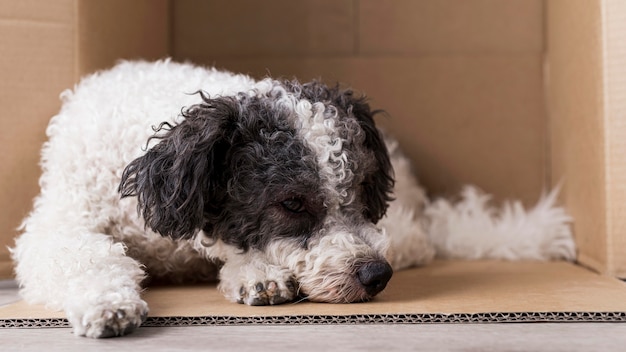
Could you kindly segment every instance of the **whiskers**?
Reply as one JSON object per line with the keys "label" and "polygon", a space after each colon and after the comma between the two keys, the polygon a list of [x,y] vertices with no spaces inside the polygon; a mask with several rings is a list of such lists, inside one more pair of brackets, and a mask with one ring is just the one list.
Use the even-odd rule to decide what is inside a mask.
{"label": "whiskers", "polygon": [[292,304],[297,304],[301,303],[305,301],[308,301],[309,297],[307,296],[297,296],[300,298],[296,300],[291,303]]}

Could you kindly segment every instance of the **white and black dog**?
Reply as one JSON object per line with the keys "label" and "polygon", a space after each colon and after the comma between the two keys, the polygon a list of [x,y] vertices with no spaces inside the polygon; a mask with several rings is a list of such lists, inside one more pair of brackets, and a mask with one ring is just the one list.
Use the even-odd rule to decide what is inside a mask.
{"label": "white and black dog", "polygon": [[306,84],[269,78],[256,81],[247,76],[166,61],[153,62],[123,62],[113,69],[87,77],[72,91],[64,92],[62,111],[50,121],[42,154],[41,191],[12,251],[22,295],[28,301],[64,310],[77,336],[103,337],[127,334],[142,323],[149,311],[139,292],[147,279],[180,282],[219,280],[219,288],[229,300],[251,305],[277,305],[301,297],[320,302],[368,301],[384,289],[393,271],[429,262],[436,254],[447,257],[529,259],[573,259],[574,247],[565,212],[554,205],[554,192],[527,213],[514,205],[497,212],[486,205],[488,197],[469,187],[456,206],[444,201],[429,203],[394,141],[384,137],[376,127],[367,101],[353,92],[315,82]]}

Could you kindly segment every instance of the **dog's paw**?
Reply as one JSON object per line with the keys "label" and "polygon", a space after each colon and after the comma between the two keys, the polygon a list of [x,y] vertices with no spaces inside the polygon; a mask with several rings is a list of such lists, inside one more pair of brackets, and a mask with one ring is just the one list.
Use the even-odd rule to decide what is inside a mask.
{"label": "dog's paw", "polygon": [[148,312],[148,307],[145,301],[138,299],[132,301],[122,302],[115,304],[105,304],[97,305],[87,308],[82,314],[68,311],[68,317],[76,335],[94,338],[106,338],[126,335],[130,333],[140,326],[146,319]]}
{"label": "dog's paw", "polygon": [[276,305],[291,301],[296,297],[298,287],[296,281],[292,272],[284,268],[266,263],[253,261],[246,264],[233,265],[227,262],[221,271],[219,289],[225,296],[229,300],[243,304],[258,306],[261,305]]}
{"label": "dog's paw", "polygon": [[296,282],[294,278],[289,278],[285,280],[268,281],[251,283],[246,283],[241,286],[239,290],[239,295],[237,301],[239,303],[255,306],[266,305],[276,305],[291,301],[295,298],[296,292]]}

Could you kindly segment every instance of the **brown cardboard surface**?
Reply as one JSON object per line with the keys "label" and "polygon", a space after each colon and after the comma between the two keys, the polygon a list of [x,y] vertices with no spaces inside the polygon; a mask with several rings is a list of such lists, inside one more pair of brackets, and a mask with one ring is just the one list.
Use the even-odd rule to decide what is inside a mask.
{"label": "brown cardboard surface", "polygon": [[530,204],[537,200],[542,189],[547,188],[546,119],[543,102],[542,59],[533,55],[495,57],[445,56],[406,58],[390,58],[370,57],[349,58],[220,60],[215,64],[239,72],[247,72],[259,77],[269,73],[273,76],[296,77],[304,81],[319,77],[331,84],[338,81],[345,82],[371,97],[371,103],[374,108],[387,110],[388,116],[380,115],[379,122],[399,138],[406,152],[415,162],[417,174],[428,190],[434,194],[455,195],[463,184],[474,183],[500,198],[519,198]]}
{"label": "brown cardboard surface", "polygon": [[560,1],[548,1],[547,9],[548,25],[548,104],[551,127],[552,176],[555,181],[564,179],[563,198],[569,211],[576,220],[574,224],[580,261],[598,270],[606,270],[606,256],[607,238],[603,235],[607,231],[605,190],[603,105],[601,28],[600,19],[600,1]]}
{"label": "brown cardboard surface", "polygon": [[483,55],[522,53],[531,53],[540,54],[543,50],[543,10],[544,2],[540,0],[443,0],[431,1],[395,0],[392,5],[387,0],[360,0],[358,4],[359,32],[359,50],[365,54],[448,54],[469,53]]}
{"label": "brown cardboard surface", "polygon": [[223,57],[294,56],[330,56],[353,54],[355,42],[355,27],[352,0],[313,0],[293,1],[289,0],[267,1],[247,1],[243,0],[221,1],[184,0],[173,2],[173,56],[182,60],[190,59],[195,60],[198,56]]}
{"label": "brown cardboard surface", "polygon": [[166,0],[135,0],[131,1],[119,0],[95,1],[84,0],[77,2],[78,13],[77,18],[77,69],[76,73],[77,77],[111,66],[120,59],[139,59],[152,60],[167,57],[170,43],[169,30],[169,10],[170,2]]}
{"label": "brown cardboard surface", "polygon": [[0,6],[0,47],[2,51],[0,58],[0,71],[2,76],[0,86],[0,105],[2,109],[0,116],[3,127],[0,131],[2,150],[0,154],[0,227],[0,278],[11,277],[12,271],[7,246],[12,245],[16,230],[22,219],[32,206],[32,200],[38,190],[37,181],[39,174],[38,160],[40,147],[44,139],[44,132],[48,119],[55,114],[59,107],[59,93],[73,84],[74,45],[73,40],[75,32],[70,19],[73,9],[71,2],[59,2],[52,6],[47,2],[41,6],[40,11],[25,12],[26,2],[1,1]]}
{"label": "brown cardboard surface", "polygon": [[607,145],[607,181],[608,185],[607,194],[607,210],[608,244],[607,253],[612,273],[626,279],[626,216],[626,173],[626,39],[626,2],[618,0],[606,0],[604,6],[605,22],[604,27],[604,54],[606,133]]}
{"label": "brown cardboard surface", "polygon": [[74,7],[76,0],[57,0],[53,1],[25,0],[16,1],[10,0],[0,0],[0,20],[5,21],[21,21],[44,22],[54,22],[68,24],[72,21],[75,15]]}
{"label": "brown cardboard surface", "polygon": [[[273,306],[252,307],[228,302],[219,294],[214,286],[167,286],[148,288],[144,296],[150,307],[150,319],[170,317],[276,317],[300,316],[303,321],[315,323],[316,318],[328,322],[332,316],[357,316],[367,321],[367,316],[429,314],[443,315],[497,313],[491,321],[497,321],[498,317],[512,317],[508,313],[553,313],[553,316],[569,317],[574,320],[569,313],[626,313],[626,284],[614,279],[595,274],[575,265],[563,262],[545,263],[533,262],[519,263],[487,261],[483,262],[469,262],[439,261],[428,267],[403,271],[396,273],[383,293],[371,302],[354,304],[326,304],[306,302]],[[63,319],[63,313],[49,311],[40,306],[32,306],[19,302],[8,306],[0,307],[0,325],[9,326],[9,321],[35,319]],[[523,316],[533,320],[537,315],[529,314]],[[297,320],[286,322],[299,323]],[[595,317],[601,320],[601,314]]]}
{"label": "brown cardboard surface", "polygon": [[625,113],[626,51],[623,42],[625,31],[626,6],[621,1],[548,1],[548,104],[551,121],[552,175],[555,182],[564,180],[563,199],[575,220],[574,224],[580,262],[599,271],[626,278],[626,257],[623,252],[626,247],[626,226],[624,214],[626,197],[626,169],[624,161],[626,154],[626,130]]}

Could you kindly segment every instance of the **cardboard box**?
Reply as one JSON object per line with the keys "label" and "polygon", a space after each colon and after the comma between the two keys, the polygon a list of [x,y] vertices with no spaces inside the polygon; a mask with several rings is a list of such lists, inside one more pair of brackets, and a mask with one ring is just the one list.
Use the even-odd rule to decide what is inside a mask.
{"label": "cardboard box", "polygon": [[[27,214],[37,193],[38,155],[48,119],[59,110],[58,93],[72,86],[82,75],[114,64],[119,59],[172,57],[259,76],[270,75],[343,82],[371,96],[373,106],[389,112],[379,122],[397,136],[416,165],[420,179],[432,195],[453,195],[465,183],[474,183],[501,199],[519,198],[529,205],[546,189],[563,182],[562,200],[573,216],[580,265],[610,276],[626,277],[626,217],[622,216],[626,199],[626,69],[626,5],[620,0],[394,0],[302,0],[245,1],[163,0],[61,0],[52,2],[0,0],[0,57],[2,118],[0,173],[0,277],[9,278],[13,274],[7,249],[22,218]],[[623,283],[565,263],[446,263],[398,274],[415,281],[394,280],[387,295],[381,298],[382,310],[368,311],[368,305],[333,306],[328,314],[389,314],[476,314],[534,312],[593,313],[625,311]],[[220,315],[213,311],[174,305],[172,310],[157,308],[156,317]],[[191,288],[159,289],[147,292],[154,313],[160,302]],[[397,291],[421,292],[431,286],[432,293],[394,301]],[[492,300],[480,299],[480,290],[496,289]],[[278,307],[260,315],[275,316],[285,313]],[[534,296],[523,304],[509,297],[523,297]],[[474,296],[463,289],[465,284],[477,290]],[[302,308],[305,316],[319,308]],[[18,313],[31,309],[17,306]],[[260,314],[247,309],[243,314]],[[626,319],[618,313],[615,320]]]}

